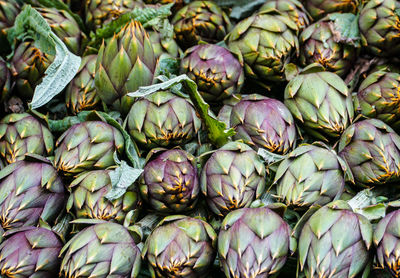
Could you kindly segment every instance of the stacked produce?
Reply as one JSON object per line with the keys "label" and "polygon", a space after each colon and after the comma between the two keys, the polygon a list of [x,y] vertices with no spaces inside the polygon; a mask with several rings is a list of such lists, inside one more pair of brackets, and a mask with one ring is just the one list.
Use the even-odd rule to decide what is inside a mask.
{"label": "stacked produce", "polygon": [[167,0],[12,0],[0,1],[0,278],[143,278],[147,277],[216,278],[367,278],[400,277],[400,0],[267,0],[215,1]]}

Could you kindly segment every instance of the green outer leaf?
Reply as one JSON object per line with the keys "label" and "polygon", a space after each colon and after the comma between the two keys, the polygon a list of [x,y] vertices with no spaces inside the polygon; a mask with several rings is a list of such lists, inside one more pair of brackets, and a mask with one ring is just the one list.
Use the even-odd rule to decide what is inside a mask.
{"label": "green outer leaf", "polygon": [[208,133],[208,137],[212,143],[218,147],[225,145],[236,132],[232,129],[227,129],[226,124],[216,119],[215,116],[210,113],[209,106],[203,99],[199,93],[197,89],[197,84],[186,75],[182,74],[165,82],[149,86],[140,87],[138,91],[131,93],[126,94],[132,97],[142,97],[153,93],[161,90],[165,90],[173,87],[178,84],[182,84],[186,88],[191,100],[194,105],[195,109],[202,119],[206,127]]}
{"label": "green outer leaf", "polygon": [[327,16],[334,22],[334,27],[335,31],[339,32],[340,36],[338,41],[343,42],[354,45],[356,47],[360,47],[361,36],[358,23],[359,19],[359,15],[355,15],[351,13],[334,13]]}

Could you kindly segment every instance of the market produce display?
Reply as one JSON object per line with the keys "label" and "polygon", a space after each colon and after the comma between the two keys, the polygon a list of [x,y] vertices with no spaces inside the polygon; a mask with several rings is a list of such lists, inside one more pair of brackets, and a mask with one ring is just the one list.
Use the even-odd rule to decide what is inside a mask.
{"label": "market produce display", "polygon": [[400,277],[400,0],[6,0],[0,0],[0,278],[392,278]]}

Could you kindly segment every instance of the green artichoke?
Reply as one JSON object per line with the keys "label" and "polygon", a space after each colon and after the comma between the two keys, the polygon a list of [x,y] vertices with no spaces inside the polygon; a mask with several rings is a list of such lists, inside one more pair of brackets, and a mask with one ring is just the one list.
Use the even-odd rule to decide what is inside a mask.
{"label": "green artichoke", "polygon": [[149,38],[153,48],[155,57],[159,59],[161,55],[165,54],[173,58],[179,58],[181,54],[182,50],[179,47],[177,43],[172,37],[164,36],[160,32],[153,30],[148,30],[147,33],[148,31]]}
{"label": "green artichoke", "polygon": [[293,118],[288,109],[279,100],[273,99],[259,95],[254,94],[245,97],[233,107],[230,116],[230,126],[235,129],[236,133],[233,137],[234,140],[242,140],[247,144],[256,149],[260,148],[264,148],[271,152],[280,154],[284,154],[291,150],[294,146],[296,138],[296,129]]}
{"label": "green artichoke", "polygon": [[65,93],[66,101],[66,105],[74,115],[84,110],[90,110],[96,108],[101,105],[101,101],[97,93],[94,85],[95,71],[97,55],[90,55],[82,58],[81,64],[79,70],[77,74],[67,87]]}
{"label": "green artichoke", "polygon": [[26,113],[18,114],[14,113],[8,115],[0,120],[0,158],[3,158],[9,164],[18,160],[22,160],[26,154],[36,154],[44,156],[51,156],[54,150],[54,145],[53,136],[47,128],[34,117]]}
{"label": "green artichoke", "polygon": [[[20,4],[17,0],[9,0],[5,1],[0,1],[0,43],[1,47],[0,50],[0,54],[3,55],[9,54],[10,49],[11,50],[7,37],[8,30],[14,25],[15,18],[19,14],[21,9]],[[0,100],[1,98],[1,93],[0,95]]]}
{"label": "green artichoke", "polygon": [[372,242],[372,226],[367,218],[352,211],[350,206],[344,201],[338,200],[323,207],[313,214],[305,224],[302,229],[298,243],[298,247],[300,270],[304,272],[306,277],[319,277],[346,278],[355,277],[363,273],[367,278],[369,269],[367,266],[372,256],[369,252]]}
{"label": "green artichoke", "polygon": [[178,149],[169,150],[156,152],[150,157],[143,170],[142,178],[140,184],[140,189],[141,195],[145,201],[149,204],[151,208],[159,212],[181,212],[189,210],[195,206],[200,189],[195,161],[193,156],[185,151]]}
{"label": "green artichoke", "polygon": [[235,57],[226,49],[217,45],[207,44],[195,46],[187,50],[184,57],[181,61],[181,73],[187,74],[192,80],[196,82],[199,91],[205,101],[212,103],[217,103],[232,96],[234,94],[239,93],[244,82],[244,73],[242,67]]}
{"label": "green artichoke", "polygon": [[59,272],[60,260],[58,256],[62,247],[62,243],[55,233],[45,228],[26,227],[14,230],[7,233],[4,236],[11,236],[0,245],[0,273],[2,278],[10,277],[51,278],[57,277]]}
{"label": "green artichoke", "polygon": [[319,139],[327,141],[327,137],[338,138],[341,134],[352,122],[354,115],[354,110],[351,93],[349,91],[346,84],[337,74],[330,72],[326,72],[323,67],[318,64],[313,64],[307,67],[290,81],[285,90],[284,97],[284,103],[293,115],[303,126],[310,134]]}
{"label": "green artichoke", "polygon": [[385,57],[389,57],[398,56],[400,53],[400,16],[398,12],[400,8],[400,2],[395,0],[369,0],[361,11],[359,18],[359,28],[363,45],[374,55]]}
{"label": "green artichoke", "polygon": [[141,263],[140,252],[129,232],[124,226],[115,223],[107,222],[103,222],[86,228],[74,236],[62,249],[60,255],[64,256],[61,266],[61,274],[66,278],[84,278],[88,277],[105,278],[109,278],[138,277]]}
{"label": "green artichoke", "polygon": [[340,39],[339,31],[333,27],[333,20],[328,16],[309,26],[302,32],[299,38],[300,46],[300,62],[304,67],[313,63],[318,63],[325,67],[326,70],[333,72],[342,77],[346,76],[353,66],[357,57],[357,50],[355,45]]}
{"label": "green artichoke", "polygon": [[382,219],[380,220],[375,229],[373,237],[373,240],[377,250],[377,255],[376,257],[380,266],[383,268],[388,268],[394,277],[400,277],[400,257],[398,251],[400,247],[399,234],[400,236],[400,223],[397,221],[400,221],[400,210],[396,209],[388,214]]}
{"label": "green artichoke", "polygon": [[147,239],[142,252],[142,256],[148,260],[149,265],[149,269],[153,277],[180,277],[184,278],[188,277],[207,277],[216,254],[215,250],[217,242],[217,235],[211,226],[207,223],[199,219],[178,215],[170,216],[163,219],[152,232]]}
{"label": "green artichoke", "polygon": [[307,207],[315,204],[324,205],[340,197],[344,189],[346,175],[348,175],[350,170],[347,164],[332,150],[324,146],[310,145],[306,144],[300,146],[286,156],[284,160],[280,163],[276,172],[274,183],[277,185],[277,196],[288,205],[299,207]]}
{"label": "green artichoke", "polygon": [[127,117],[127,128],[131,136],[146,149],[150,149],[159,146],[165,147],[184,144],[195,138],[201,127],[201,120],[197,115],[192,103],[187,99],[178,96],[169,91],[158,91],[135,101]]}
{"label": "green artichoke", "polygon": [[121,31],[108,41],[101,45],[96,63],[95,86],[98,94],[102,101],[108,105],[112,105],[114,109],[118,110],[124,115],[126,115],[133,103],[134,99],[125,94],[136,91],[141,86],[152,85],[156,64],[156,57],[150,40],[147,33],[139,22],[131,21]]}
{"label": "green artichoke", "polygon": [[66,175],[75,175],[87,170],[100,169],[104,169],[115,164],[113,156],[114,152],[122,154],[124,147],[124,139],[120,131],[105,122],[97,121],[90,121],[76,124],[63,133],[57,140],[55,154],[54,163],[57,169],[62,171]]}
{"label": "green artichoke", "polygon": [[92,170],[94,171],[85,172],[77,176],[77,178],[70,183],[69,187],[71,194],[68,201],[67,208],[68,211],[73,210],[78,218],[100,219],[108,221],[113,220],[122,223],[125,219],[126,214],[131,211],[136,209],[139,205],[138,194],[135,190],[131,189],[127,190],[120,198],[111,201],[106,198],[107,193],[109,193],[112,187],[112,182],[109,173],[110,170]]}
{"label": "green artichoke", "polygon": [[400,109],[400,73],[395,72],[391,72],[386,69],[382,69],[374,72],[367,76],[367,77],[361,84],[358,90],[357,97],[361,114],[371,118],[376,118],[381,120],[396,130],[400,130],[400,115],[398,112]]}
{"label": "green artichoke", "polygon": [[41,81],[44,76],[45,72],[52,61],[53,61],[54,57],[44,53],[39,49],[34,46],[33,42],[29,41],[26,41],[19,44],[16,48],[13,56],[11,62],[11,70],[13,77],[15,80],[15,89],[19,96],[20,96],[25,100],[31,100],[33,96],[34,90],[37,85],[41,83]]}
{"label": "green artichoke", "polygon": [[264,193],[266,184],[266,170],[263,162],[256,152],[247,145],[240,142],[230,142],[214,152],[206,162],[202,170],[200,181],[202,192],[206,197],[209,208],[216,214],[222,216],[227,214],[231,211],[240,208],[249,207],[252,202]]}
{"label": "green artichoke", "polygon": [[239,22],[227,36],[225,40],[231,52],[235,53],[239,57],[239,61],[244,65],[245,74],[250,78],[260,82],[264,86],[268,87],[277,82],[285,81],[284,71],[284,67],[288,62],[293,53],[298,52],[299,44],[297,36],[298,28],[295,22],[286,15],[276,10],[271,8],[258,13]]}
{"label": "green artichoke", "polygon": [[171,22],[174,26],[177,43],[185,50],[196,45],[201,41],[204,41],[210,43],[216,43],[223,40],[232,27],[229,18],[222,10],[219,6],[212,1],[193,1],[182,8],[175,14]]}
{"label": "green artichoke", "polygon": [[290,241],[290,229],[288,224],[276,213],[267,207],[260,208],[242,208],[229,213],[223,220],[218,237],[218,253],[221,265],[227,278],[248,277],[271,277],[277,274],[284,265],[289,254]]}
{"label": "green artichoke", "polygon": [[40,162],[17,161],[5,167],[0,173],[0,222],[3,229],[12,229],[24,226],[34,226],[38,224],[39,220],[51,222],[56,218],[63,208],[65,196],[63,183],[53,166],[45,162]]}
{"label": "green artichoke", "polygon": [[299,31],[300,31],[307,27],[310,23],[310,18],[302,3],[297,0],[270,0],[265,2],[261,7],[259,11],[261,12],[265,10],[275,9],[282,13],[283,15],[287,15],[291,20],[295,22],[298,27]]}
{"label": "green artichoke", "polygon": [[362,0],[331,0],[327,1],[323,0],[308,0],[304,1],[305,7],[314,20],[318,20],[329,14],[337,12],[348,13],[356,13],[359,5]]}
{"label": "green artichoke", "polygon": [[11,91],[11,72],[3,58],[0,57],[0,103],[3,103],[8,97]]}
{"label": "green artichoke", "polygon": [[86,16],[86,26],[90,29],[94,31],[99,28],[103,27],[103,25],[108,23],[116,19],[121,15],[130,11],[134,8],[142,5],[140,1],[132,0],[86,0],[86,8],[85,12]]}
{"label": "green artichoke", "polygon": [[376,119],[368,119],[353,124],[345,131],[340,139],[338,150],[340,156],[347,161],[353,173],[356,183],[364,185],[375,185],[400,180],[400,136],[395,133],[390,127],[381,121]]}
{"label": "green artichoke", "polygon": [[58,10],[55,8],[37,8],[37,9],[47,22],[52,29],[52,30],[64,43],[69,49],[73,53],[77,55],[81,55],[83,51],[84,45],[86,42],[87,38],[84,32],[81,31],[79,26],[75,19],[65,10]]}

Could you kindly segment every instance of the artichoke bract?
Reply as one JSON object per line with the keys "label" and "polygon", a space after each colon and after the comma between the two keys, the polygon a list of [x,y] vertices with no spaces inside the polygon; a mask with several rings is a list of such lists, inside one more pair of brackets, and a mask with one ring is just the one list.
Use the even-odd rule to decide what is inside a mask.
{"label": "artichoke bract", "polygon": [[163,219],[152,232],[147,239],[142,252],[142,256],[148,260],[149,265],[149,269],[153,277],[197,277],[202,278],[207,276],[216,254],[217,236],[211,225],[199,219],[178,215],[170,216]]}
{"label": "artichoke bract", "polygon": [[235,93],[239,93],[244,81],[244,73],[242,67],[237,59],[226,49],[216,45],[207,44],[203,45],[198,45],[191,48],[186,51],[185,56],[181,61],[181,72],[187,74],[189,78],[196,82],[198,89],[204,100],[210,103],[214,103],[219,102],[230,97]]}
{"label": "artichoke bract", "polygon": [[[9,50],[11,50],[10,46],[9,48],[9,43],[7,39],[7,35],[8,31],[11,27],[13,27],[15,19],[20,12],[21,8],[20,4],[18,0],[9,0],[5,1],[0,1],[0,41],[2,48],[1,46],[0,52],[3,56],[3,54],[8,54]],[[1,99],[1,93],[0,95],[0,101]]]}
{"label": "artichoke bract", "polygon": [[398,13],[398,9],[400,9],[400,2],[395,0],[369,0],[360,12],[359,21],[359,28],[363,45],[374,55],[385,57],[392,57],[400,54],[400,30],[399,26],[400,16]]}
{"label": "artichoke bract", "polygon": [[125,220],[126,214],[137,208],[139,204],[138,193],[130,187],[120,198],[111,201],[106,198],[107,193],[111,192],[112,184],[109,174],[109,170],[95,170],[93,171],[85,172],[77,176],[77,178],[73,180],[69,186],[71,193],[67,206],[68,211],[73,210],[78,218],[83,219],[100,219],[109,221],[112,220],[121,223]]}
{"label": "artichoke bract", "polygon": [[176,95],[169,91],[159,91],[136,100],[132,106],[127,118],[127,129],[131,136],[144,148],[149,149],[160,146],[163,147],[181,145],[191,141],[197,134],[201,127],[202,123],[200,119],[197,115],[193,105],[190,100]]}
{"label": "artichoke bract", "polygon": [[65,278],[77,278],[96,277],[101,278],[114,277],[118,278],[129,277],[133,278],[138,277],[141,263],[140,250],[136,245],[128,230],[124,226],[114,223],[106,222],[87,227],[74,236],[63,248],[59,254],[64,256],[62,261],[60,274],[64,275]]}
{"label": "artichoke bract", "polygon": [[81,64],[77,74],[67,87],[65,91],[66,105],[73,114],[77,114],[83,110],[90,110],[96,108],[101,105],[101,101],[96,91],[94,83],[97,55],[90,55],[82,58]]}
{"label": "artichoke bract", "polygon": [[230,126],[235,129],[236,133],[233,137],[234,140],[242,140],[255,149],[262,148],[267,149],[268,151],[280,154],[284,154],[291,150],[294,146],[296,138],[296,129],[293,117],[283,103],[278,100],[254,94],[245,97],[233,107],[230,116]]}
{"label": "artichoke bract", "polygon": [[345,176],[350,170],[345,161],[341,158],[332,150],[322,146],[304,144],[300,146],[286,156],[284,160],[280,163],[276,172],[274,183],[277,185],[277,196],[288,205],[298,207],[307,207],[315,204],[324,205],[340,197],[343,191],[345,183]]}
{"label": "artichoke bract", "polygon": [[354,176],[355,182],[364,185],[375,185],[400,180],[400,136],[393,131],[390,127],[380,120],[374,119],[368,119],[353,124],[344,132],[340,140],[338,148],[339,156],[346,160],[350,167]]}
{"label": "artichoke bract", "polygon": [[185,50],[190,47],[197,45],[201,40],[209,43],[216,43],[223,40],[232,27],[228,16],[224,13],[220,7],[212,1],[193,1],[182,8],[175,14],[171,22],[174,26],[174,30],[177,42]]}
{"label": "artichoke bract", "polygon": [[11,70],[13,77],[15,80],[15,89],[19,96],[26,100],[30,100],[32,99],[35,88],[41,81],[44,76],[45,72],[52,61],[53,61],[54,57],[44,53],[39,49],[35,47],[32,41],[26,41],[19,44],[16,48],[13,56],[11,62]]}
{"label": "artichoke bract", "polygon": [[284,103],[296,119],[300,122],[310,135],[322,140],[326,141],[330,138],[338,138],[341,134],[352,122],[354,115],[354,108],[351,94],[348,89],[346,84],[337,74],[330,72],[326,72],[323,67],[318,64],[312,64],[307,67],[291,80],[286,87],[284,95]]}
{"label": "artichoke bract", "polygon": [[300,271],[304,271],[306,277],[323,277],[348,278],[356,276],[369,271],[367,266],[371,258],[370,250],[372,243],[372,226],[367,218],[352,211],[350,206],[344,201],[338,200],[323,207],[313,214],[305,224],[301,232],[298,244]]}
{"label": "artichoke bract", "polygon": [[131,21],[117,34],[109,40],[103,43],[99,51],[96,64],[95,85],[98,94],[102,101],[108,105],[112,105],[114,109],[121,112],[124,116],[127,114],[134,101],[134,98],[127,96],[127,93],[136,91],[141,86],[152,85],[157,60],[151,42],[147,33],[141,24],[135,21]]}
{"label": "artichoke bract", "polygon": [[88,28],[95,31],[97,29],[103,27],[103,25],[108,23],[114,20],[123,14],[128,12],[137,6],[141,6],[141,2],[134,0],[86,0],[85,10],[86,18],[86,24]]}
{"label": "artichoke bract", "polygon": [[178,58],[180,55],[182,51],[179,47],[176,41],[171,37],[165,36],[161,33],[155,30],[148,30],[147,33],[148,31],[149,38],[152,45],[155,57],[158,58],[163,54],[173,58]]}
{"label": "artichoke bract", "polygon": [[7,99],[11,91],[11,72],[7,65],[6,61],[2,58],[0,56],[0,101],[1,103]]}
{"label": "artichoke bract", "polygon": [[380,119],[381,120],[396,130],[400,130],[400,115],[398,112],[400,109],[400,73],[395,72],[391,72],[386,69],[382,69],[372,73],[362,82],[358,90],[357,97],[359,103],[360,113],[367,117]]}
{"label": "artichoke bract", "polygon": [[276,213],[267,207],[259,208],[242,208],[229,213],[224,219],[218,236],[218,251],[220,262],[225,274],[227,278],[246,277],[271,277],[279,272],[284,265],[289,254],[291,241],[290,236],[291,231],[289,225]]}
{"label": "artichoke bract", "polygon": [[200,189],[195,161],[193,156],[185,151],[178,149],[173,149],[154,153],[143,169],[142,178],[140,184],[140,193],[144,200],[149,204],[151,208],[159,212],[181,212],[189,210],[195,206]]}
{"label": "artichoke bract", "polygon": [[55,154],[54,163],[58,170],[60,170],[66,175],[75,175],[87,170],[104,169],[115,164],[113,156],[114,152],[122,154],[124,147],[124,139],[120,131],[105,122],[97,121],[88,121],[82,123],[76,124],[63,133],[57,140]]}
{"label": "artichoke bract", "polygon": [[373,240],[377,250],[377,260],[379,264],[382,268],[386,268],[392,273],[393,277],[400,277],[400,257],[398,253],[400,246],[400,227],[399,223],[400,219],[400,211],[397,207],[397,209],[387,214],[384,218],[380,220],[376,227],[374,231]]}
{"label": "artichoke bract", "polygon": [[238,142],[230,142],[214,152],[207,161],[203,168],[200,181],[202,192],[206,197],[208,206],[216,214],[222,216],[233,210],[244,207],[249,207],[253,201],[259,197],[264,193],[266,184],[266,171],[263,162],[254,150],[244,143]]}
{"label": "artichoke bract", "polygon": [[357,57],[357,51],[355,46],[348,42],[341,41],[339,33],[333,26],[333,21],[328,16],[309,26],[302,32],[299,38],[300,46],[300,62],[304,67],[313,63],[319,63],[327,70],[335,73],[342,77],[346,76],[353,66]]}
{"label": "artichoke bract", "polygon": [[12,113],[0,120],[0,158],[2,158],[8,163],[12,163],[18,160],[22,160],[26,154],[35,154],[45,156],[51,156],[54,150],[54,145],[53,136],[48,128],[41,123],[34,117],[27,113],[16,114],[18,113]]}
{"label": "artichoke bract", "polygon": [[347,13],[356,13],[361,1],[357,0],[328,0],[330,1],[322,0],[308,0],[304,1],[305,7],[313,19],[317,20],[322,18],[326,15],[332,13],[338,12]]}
{"label": "artichoke bract", "polygon": [[296,0],[270,0],[261,6],[260,10],[261,12],[265,10],[275,9],[279,11],[284,15],[287,15],[291,20],[295,22],[298,27],[299,31],[300,31],[307,27],[310,23],[310,19],[308,14],[303,5],[300,1]]}
{"label": "artichoke bract", "polygon": [[281,82],[285,80],[284,71],[284,67],[293,53],[298,52],[299,44],[297,36],[298,26],[287,16],[276,10],[271,8],[258,13],[239,22],[227,36],[225,40],[228,46],[229,50],[237,55],[240,61],[244,66],[245,73],[248,77],[257,81],[263,85],[269,87],[276,82]]}
{"label": "artichoke bract", "polygon": [[53,278],[58,276],[60,261],[58,256],[62,247],[62,243],[55,233],[45,228],[28,227],[24,228],[21,228],[6,234],[9,238],[0,245],[0,273],[2,277],[28,277]]}
{"label": "artichoke bract", "polygon": [[64,206],[65,192],[63,183],[53,166],[45,162],[38,162],[18,161],[9,165],[0,171],[0,222],[3,229],[12,229],[27,226],[34,226],[38,224],[39,220],[50,222],[54,221]]}
{"label": "artichoke bract", "polygon": [[37,9],[52,29],[55,34],[60,38],[73,54],[79,55],[82,53],[84,45],[87,39],[85,33],[81,31],[79,26],[75,19],[65,10],[58,10],[55,8],[37,8]]}

